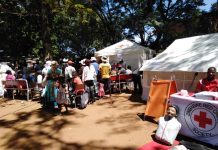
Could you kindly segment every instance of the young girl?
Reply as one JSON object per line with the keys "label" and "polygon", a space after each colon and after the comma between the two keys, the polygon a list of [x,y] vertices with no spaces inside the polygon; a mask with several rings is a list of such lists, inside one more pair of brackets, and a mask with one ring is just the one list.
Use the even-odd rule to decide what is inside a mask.
{"label": "young girl", "polygon": [[67,103],[68,105],[68,100],[67,95],[68,97],[68,92],[66,84],[61,80],[59,80],[58,82],[57,80],[57,85],[58,91],[56,101],[58,104],[58,108],[61,113],[61,111],[62,106],[63,104],[66,110],[66,112],[68,112]]}

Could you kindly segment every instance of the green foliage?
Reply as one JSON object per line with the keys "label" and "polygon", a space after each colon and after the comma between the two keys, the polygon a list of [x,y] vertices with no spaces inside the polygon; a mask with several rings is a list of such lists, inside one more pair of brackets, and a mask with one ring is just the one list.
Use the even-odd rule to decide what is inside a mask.
{"label": "green foliage", "polygon": [[[33,14],[33,10],[28,9],[29,5],[28,6],[28,2],[18,1],[7,1],[1,0],[0,15],[1,20],[0,27],[0,36],[3,37],[0,44],[0,48],[5,50],[5,54],[7,55],[16,56],[31,54],[31,50],[35,45],[35,39],[37,32],[38,28],[37,27],[38,22],[36,21],[38,16],[36,14]],[[15,53],[18,52],[20,53]]]}
{"label": "green foliage", "polygon": [[90,57],[93,53],[92,48],[99,49],[115,43],[125,38],[133,39],[135,35],[140,37],[142,45],[151,47],[156,50],[165,49],[171,42],[177,38],[217,32],[217,3],[213,4],[210,12],[202,12],[198,7],[204,5],[203,0],[176,0],[178,1],[165,0],[81,0],[0,0],[0,38],[1,36],[0,49],[5,49],[5,55],[10,55],[15,57],[19,57],[23,55],[33,54],[43,58],[48,54],[56,58],[68,55],[73,58],[77,58]]}

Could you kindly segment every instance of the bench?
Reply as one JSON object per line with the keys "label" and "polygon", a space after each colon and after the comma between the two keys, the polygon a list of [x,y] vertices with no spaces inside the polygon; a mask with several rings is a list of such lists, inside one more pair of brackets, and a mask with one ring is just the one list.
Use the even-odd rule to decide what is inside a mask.
{"label": "bench", "polygon": [[[123,84],[128,85],[131,81],[132,83],[132,78],[133,78],[132,74],[119,74],[117,75],[113,75],[110,77],[111,83],[111,85],[118,85],[119,89],[120,93],[121,91],[121,84]],[[111,92],[111,89],[110,90]]]}
{"label": "bench", "polygon": [[118,82],[123,82],[121,81],[126,82],[133,80],[132,79],[132,74],[120,74],[118,75],[111,75],[110,77],[111,81]]}
{"label": "bench", "polygon": [[2,83],[4,89],[7,90],[12,90],[12,96],[14,100],[14,90],[21,91],[26,91],[27,99],[28,101],[29,99],[30,93],[32,96],[32,92],[33,88],[30,88],[28,84],[27,80],[23,79],[19,79],[15,80],[3,80]]}

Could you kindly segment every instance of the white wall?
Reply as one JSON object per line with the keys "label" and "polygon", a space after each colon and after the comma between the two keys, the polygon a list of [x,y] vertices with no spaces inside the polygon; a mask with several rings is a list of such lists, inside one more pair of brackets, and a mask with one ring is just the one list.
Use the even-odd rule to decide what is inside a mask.
{"label": "white wall", "polygon": [[[121,56],[121,57],[124,61],[127,64],[125,65],[130,65],[132,68],[132,70],[135,70],[141,67],[143,63],[143,61],[146,57],[146,54],[142,51],[138,51],[134,53],[132,53],[126,54],[126,53]],[[120,57],[119,59],[116,55],[113,55],[109,56],[109,61],[111,65],[114,63],[118,63],[120,61]]]}

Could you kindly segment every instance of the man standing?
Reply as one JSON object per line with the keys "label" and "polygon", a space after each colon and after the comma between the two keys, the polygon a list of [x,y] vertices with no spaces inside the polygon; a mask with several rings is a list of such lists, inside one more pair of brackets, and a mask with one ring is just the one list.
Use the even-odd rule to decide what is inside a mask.
{"label": "man standing", "polygon": [[71,65],[73,65],[73,61],[69,60],[67,64],[67,67],[65,69],[65,79],[68,84],[69,90],[70,92],[72,89],[72,83],[73,85],[72,81],[73,75],[76,71],[76,69]]}
{"label": "man standing", "polygon": [[133,72],[133,78],[134,88],[134,92],[135,94],[139,93],[137,94],[142,94],[142,86],[141,82],[142,76],[141,78],[142,74],[141,76],[142,72],[143,71],[139,71],[139,68],[134,71]]}
{"label": "man standing", "polygon": [[102,62],[99,66],[99,68],[101,76],[101,81],[104,85],[104,90],[106,94],[108,94],[110,90],[110,78],[111,66],[108,62],[107,64],[107,58],[106,56],[102,56],[101,61],[102,59]]}
{"label": "man standing", "polygon": [[91,65],[93,65],[95,69],[97,75],[99,72],[99,64],[95,61],[97,61],[95,57],[91,57],[90,62],[91,60]]}
{"label": "man standing", "polygon": [[98,82],[97,82],[99,78],[99,64],[95,61],[97,61],[95,57],[91,57],[91,65],[95,68],[96,76],[94,78],[94,87],[95,91],[94,89],[95,95],[96,97],[98,94],[99,89],[98,86]]}

